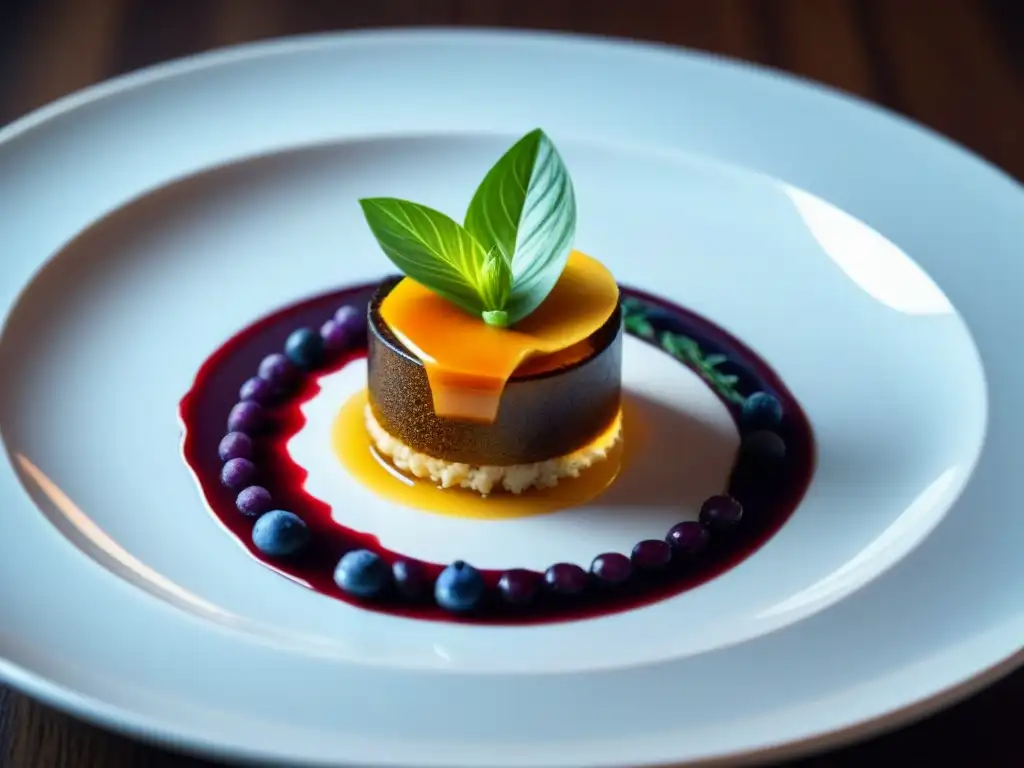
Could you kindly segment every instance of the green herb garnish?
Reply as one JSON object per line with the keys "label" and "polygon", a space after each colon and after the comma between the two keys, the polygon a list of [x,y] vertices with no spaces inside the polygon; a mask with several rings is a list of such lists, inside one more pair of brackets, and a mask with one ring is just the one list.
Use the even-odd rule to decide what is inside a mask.
{"label": "green herb garnish", "polygon": [[404,274],[492,326],[509,327],[531,314],[550,293],[563,271],[571,249],[577,221],[573,183],[555,147],[543,131],[536,128],[514,144],[488,172],[473,196],[463,226],[443,213],[419,204],[395,198],[372,198],[359,200],[367,222],[383,251]]}
{"label": "green herb garnish", "polygon": [[649,318],[650,308],[647,304],[633,297],[626,296],[621,301],[624,325],[629,333],[659,347],[673,357],[697,372],[726,400],[741,406],[746,398],[735,389],[739,379],[736,375],[725,373],[719,367],[730,361],[723,354],[711,354],[705,355],[696,341],[682,334],[665,331],[658,333]]}

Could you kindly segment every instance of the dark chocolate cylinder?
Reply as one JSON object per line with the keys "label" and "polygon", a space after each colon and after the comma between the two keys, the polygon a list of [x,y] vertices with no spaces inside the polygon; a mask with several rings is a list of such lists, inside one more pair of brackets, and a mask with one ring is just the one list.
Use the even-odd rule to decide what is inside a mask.
{"label": "dark chocolate cylinder", "polygon": [[443,460],[474,465],[508,465],[538,462],[567,454],[591,442],[612,422],[620,409],[622,354],[622,319],[618,309],[590,339],[594,352],[586,359],[557,370],[509,379],[501,397],[497,419],[489,425],[437,417],[434,413],[432,395],[423,364],[400,343],[380,316],[380,304],[400,278],[391,278],[383,282],[368,307],[368,397],[376,420],[389,434],[418,452]]}

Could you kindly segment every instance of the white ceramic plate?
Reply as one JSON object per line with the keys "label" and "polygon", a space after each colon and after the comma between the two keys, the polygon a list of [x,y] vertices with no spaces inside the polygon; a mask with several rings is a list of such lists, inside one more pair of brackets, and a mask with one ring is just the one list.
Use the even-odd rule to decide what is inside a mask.
{"label": "white ceramic plate", "polygon": [[[0,428],[10,460],[0,472],[5,527],[0,542],[0,668],[5,678],[34,695],[112,727],[221,754],[320,764],[475,766],[645,765],[774,755],[843,740],[919,715],[1012,667],[1024,639],[1024,525],[1014,511],[1016,436],[1024,425],[1019,245],[1024,239],[1024,199],[1018,184],[919,127],[832,93],[748,68],[654,47],[539,35],[433,32],[360,34],[249,46],[151,70],[87,91],[35,114],[0,132],[1,305],[7,319],[0,345]],[[180,454],[176,406],[203,360],[228,336],[278,305],[389,271],[359,217],[355,197],[391,193],[457,212],[488,163],[515,137],[538,124],[554,136],[574,176],[581,211],[576,245],[602,259],[620,279],[690,307],[730,330],[769,361],[805,407],[818,440],[818,467],[804,502],[780,533],[741,566],[693,591],[638,611],[577,623],[521,628],[422,623],[361,611],[302,589],[249,559],[205,511]],[[501,536],[481,535],[481,523],[406,512],[376,500],[341,474],[323,449],[327,419],[343,395],[361,385],[358,367],[337,373],[305,408],[311,423],[289,445],[310,474],[308,488],[334,505],[338,516],[424,558],[475,557],[481,565],[538,564],[557,554],[571,560],[663,532],[670,518],[653,508],[598,526],[587,512],[499,522]],[[678,408],[696,409],[727,443],[736,440],[724,411],[686,371],[632,339],[626,348],[626,385]]]}

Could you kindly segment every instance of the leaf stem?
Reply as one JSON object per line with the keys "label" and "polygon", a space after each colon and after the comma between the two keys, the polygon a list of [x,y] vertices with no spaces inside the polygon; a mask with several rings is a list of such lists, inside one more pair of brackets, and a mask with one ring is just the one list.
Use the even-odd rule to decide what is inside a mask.
{"label": "leaf stem", "polygon": [[481,316],[486,324],[493,327],[506,328],[509,326],[509,317],[507,312],[502,310],[495,310],[491,311],[484,311]]}

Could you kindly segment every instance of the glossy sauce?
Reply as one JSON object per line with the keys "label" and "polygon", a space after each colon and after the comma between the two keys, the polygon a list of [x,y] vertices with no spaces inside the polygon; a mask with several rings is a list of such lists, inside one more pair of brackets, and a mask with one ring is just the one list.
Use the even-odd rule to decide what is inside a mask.
{"label": "glossy sauce", "polygon": [[[377,452],[368,439],[365,426],[365,410],[368,400],[366,390],[362,390],[347,401],[339,413],[332,430],[333,447],[342,467],[381,497],[402,505],[446,516],[495,520],[540,515],[584,504],[599,496],[618,476],[623,463],[625,441],[621,439],[622,424],[620,419],[594,441],[602,445],[614,443],[607,457],[588,468],[578,478],[562,480],[555,488],[540,490],[533,489],[518,495],[498,491],[485,498],[472,491],[455,488],[444,489],[402,473]],[[627,414],[632,417],[632,411],[627,408]]]}
{"label": "glossy sauce", "polygon": [[[306,472],[290,458],[286,443],[305,425],[300,406],[319,391],[316,376],[310,376],[293,396],[271,411],[272,426],[256,440],[256,460],[263,483],[275,498],[276,505],[300,515],[311,529],[312,542],[297,558],[276,561],[257,552],[251,542],[252,520],[236,512],[233,493],[221,486],[218,444],[225,431],[227,414],[238,398],[239,386],[254,373],[263,356],[281,349],[289,333],[299,326],[319,327],[342,303],[366,305],[377,283],[325,294],[287,307],[254,323],[231,338],[202,365],[192,388],[181,401],[180,414],[185,430],[182,455],[195,474],[206,504],[226,530],[256,559],[296,582],[332,598],[382,612],[420,619],[482,624],[535,624],[590,618],[637,608],[678,594],[719,575],[751,555],[779,530],[803,497],[814,468],[814,446],[809,422],[784,384],[756,354],[719,327],[686,310],[643,292],[622,288],[622,294],[646,301],[658,311],[657,328],[683,333],[698,342],[707,354],[724,354],[731,360],[727,371],[738,377],[737,388],[744,393],[766,389],[781,400],[787,417],[778,431],[787,444],[785,485],[769,493],[730,489],[743,500],[747,511],[737,532],[696,559],[682,559],[656,576],[636,575],[626,586],[612,590],[593,588],[571,600],[545,595],[527,610],[508,607],[493,597],[470,616],[453,616],[426,599],[414,605],[391,597],[370,604],[344,595],[332,581],[333,569],[344,552],[361,547],[374,549],[389,563],[402,555],[382,548],[375,537],[343,527],[332,519],[330,506],[303,491]],[[317,375],[333,372],[366,353],[362,348],[330,361]],[[483,571],[491,594],[502,572]],[[426,564],[429,575],[434,578],[446,564]],[[726,401],[734,417],[737,407]]]}
{"label": "glossy sauce", "polygon": [[423,363],[432,394],[435,415],[490,424],[497,416],[500,397],[507,381],[526,364],[525,373],[552,370],[586,357],[587,348],[578,346],[603,326],[617,307],[618,287],[608,269],[592,258],[574,250],[553,290],[536,310],[511,329],[492,328],[409,278],[403,280],[385,297],[380,310],[382,318],[401,343]]}

